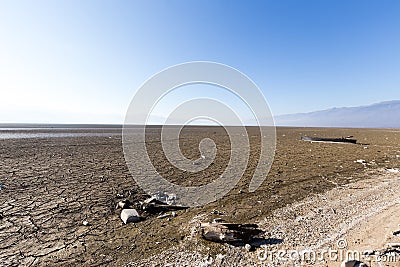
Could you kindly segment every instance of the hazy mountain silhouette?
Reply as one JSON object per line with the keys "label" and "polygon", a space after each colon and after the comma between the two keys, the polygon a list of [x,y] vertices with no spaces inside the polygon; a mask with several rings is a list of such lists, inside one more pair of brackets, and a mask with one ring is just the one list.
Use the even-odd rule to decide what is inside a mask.
{"label": "hazy mountain silhouette", "polygon": [[330,109],[306,113],[291,114],[276,116],[275,119],[276,126],[294,126],[317,127],[349,127],[372,128],[400,128],[400,100],[395,100],[393,101],[387,101],[366,106],[334,108]]}

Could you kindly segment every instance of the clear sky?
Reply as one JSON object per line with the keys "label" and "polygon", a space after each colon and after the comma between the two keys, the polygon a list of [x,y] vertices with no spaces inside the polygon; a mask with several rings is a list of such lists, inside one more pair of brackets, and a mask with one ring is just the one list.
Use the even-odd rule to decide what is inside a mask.
{"label": "clear sky", "polygon": [[275,1],[176,1],[172,0],[164,1],[71,1],[38,1],[0,0],[0,122],[77,123],[122,123],[128,106],[135,91],[149,77],[169,66],[194,60],[219,62],[234,67],[247,75],[260,87],[268,101],[274,115],[310,111],[334,107],[363,105],[387,100],[400,99],[400,1],[337,0]]}

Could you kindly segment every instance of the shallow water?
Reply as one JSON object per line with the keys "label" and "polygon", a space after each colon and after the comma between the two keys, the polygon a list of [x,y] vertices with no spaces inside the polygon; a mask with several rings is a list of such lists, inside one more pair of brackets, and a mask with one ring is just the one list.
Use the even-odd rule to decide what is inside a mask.
{"label": "shallow water", "polygon": [[5,139],[10,139],[33,138],[54,138],[77,137],[103,137],[121,136],[121,128],[0,128],[0,140]]}

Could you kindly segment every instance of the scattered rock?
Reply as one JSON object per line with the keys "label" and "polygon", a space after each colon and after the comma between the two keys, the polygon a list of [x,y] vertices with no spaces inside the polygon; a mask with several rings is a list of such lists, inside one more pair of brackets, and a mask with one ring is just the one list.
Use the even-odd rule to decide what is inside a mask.
{"label": "scattered rock", "polygon": [[252,248],[253,247],[249,244],[245,244],[245,246],[244,246],[247,251],[250,251]]}
{"label": "scattered rock", "polygon": [[364,263],[360,261],[354,260],[348,260],[343,262],[342,261],[341,267],[367,267],[369,266]]}
{"label": "scattered rock", "polygon": [[6,189],[5,188],[5,186],[4,185],[0,185],[0,190]]}
{"label": "scattered rock", "polygon": [[117,192],[116,197],[117,199],[121,199],[125,197],[123,194],[118,194]]}
{"label": "scattered rock", "polygon": [[85,226],[89,226],[90,225],[88,221],[83,221],[83,225]]}
{"label": "scattered rock", "polygon": [[171,213],[172,217],[177,217],[177,213],[175,212],[173,212]]}
{"label": "scattered rock", "polygon": [[393,235],[398,236],[400,236],[400,230],[393,232]]}
{"label": "scattered rock", "polygon": [[122,221],[126,224],[128,223],[132,223],[140,221],[141,219],[138,213],[135,209],[123,209],[120,216]]}

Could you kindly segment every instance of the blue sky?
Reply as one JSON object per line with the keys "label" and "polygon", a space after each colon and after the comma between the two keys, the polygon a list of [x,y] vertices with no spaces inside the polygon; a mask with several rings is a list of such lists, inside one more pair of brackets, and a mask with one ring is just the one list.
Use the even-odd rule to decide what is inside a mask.
{"label": "blue sky", "polygon": [[[190,61],[214,61],[229,65],[246,74],[259,86],[269,103],[274,115],[310,111],[334,107],[363,105],[386,100],[400,99],[400,1],[312,1],[120,1],[4,1],[0,2],[0,122],[77,123],[122,123],[128,106],[133,95],[143,82],[156,73],[172,65]],[[223,94],[211,90],[203,90],[202,95],[209,91],[222,99],[231,99]],[[192,90],[182,94],[187,97],[196,97]],[[174,100],[171,96],[165,105],[175,106]]]}

